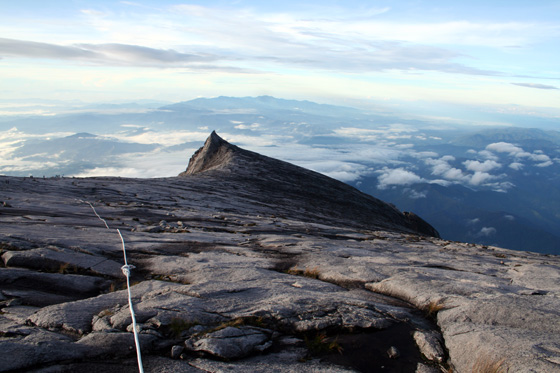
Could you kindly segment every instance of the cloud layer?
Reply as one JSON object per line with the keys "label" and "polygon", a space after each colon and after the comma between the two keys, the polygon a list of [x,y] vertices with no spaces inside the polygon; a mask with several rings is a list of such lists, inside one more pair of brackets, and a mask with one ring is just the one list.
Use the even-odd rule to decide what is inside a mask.
{"label": "cloud layer", "polygon": [[511,83],[514,85],[531,88],[543,89],[548,90],[552,89],[554,90],[559,89],[559,88],[555,86],[542,84],[534,83]]}
{"label": "cloud layer", "polygon": [[73,60],[101,65],[158,67],[189,66],[199,65],[202,69],[208,67],[200,64],[215,61],[219,58],[210,55],[181,53],[172,49],[164,50],[135,45],[117,44],[79,44],[68,46],[30,41],[0,38],[0,56],[41,59]]}
{"label": "cloud layer", "polygon": [[[267,69],[274,65],[343,71],[352,73],[393,70],[414,71],[436,71],[456,74],[499,75],[504,73],[466,64],[465,53],[455,46],[500,47],[511,45],[523,45],[549,34],[560,34],[558,26],[517,22],[444,21],[436,22],[414,22],[392,19],[398,10],[387,7],[364,9],[358,14],[347,9],[313,6],[307,10],[278,12],[260,10],[256,8],[185,4],[163,5],[157,8],[140,8],[129,2],[120,12],[90,8],[81,10],[81,27],[96,35],[100,43],[82,42],[67,43],[42,40],[0,38],[0,56],[83,61],[96,64],[124,66],[180,67],[221,62],[252,70]],[[548,88],[541,84],[512,83],[537,88]]]}

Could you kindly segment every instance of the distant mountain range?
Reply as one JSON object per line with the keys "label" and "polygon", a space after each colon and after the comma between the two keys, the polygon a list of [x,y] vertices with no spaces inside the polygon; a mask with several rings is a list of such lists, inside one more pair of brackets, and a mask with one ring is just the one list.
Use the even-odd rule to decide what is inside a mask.
{"label": "distant mountain range", "polygon": [[506,128],[501,128],[485,130],[479,132],[467,134],[459,137],[451,142],[455,145],[460,146],[465,146],[477,148],[483,148],[491,143],[504,142],[512,143],[531,149],[549,149],[554,150],[560,148],[560,132],[556,131],[547,131],[536,128],[527,128],[510,127]]}
{"label": "distant mountain range", "polygon": [[201,98],[154,108],[154,103],[87,106],[87,110],[48,116],[20,116],[0,121],[0,173],[14,176],[101,175],[145,177],[170,176],[183,171],[186,160],[212,130],[217,130],[226,140],[254,151],[312,169],[346,182],[405,211],[413,211],[433,225],[443,238],[523,250],[560,254],[560,132],[540,128],[467,126],[376,109],[369,110],[260,96],[239,98],[235,97]]}

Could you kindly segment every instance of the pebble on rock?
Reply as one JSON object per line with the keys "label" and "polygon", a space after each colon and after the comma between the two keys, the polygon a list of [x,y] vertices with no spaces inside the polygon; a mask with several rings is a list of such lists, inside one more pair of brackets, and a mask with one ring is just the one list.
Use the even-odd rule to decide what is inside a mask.
{"label": "pebble on rock", "polygon": [[398,349],[394,346],[391,346],[387,351],[388,356],[392,359],[396,359],[400,357],[400,353]]}

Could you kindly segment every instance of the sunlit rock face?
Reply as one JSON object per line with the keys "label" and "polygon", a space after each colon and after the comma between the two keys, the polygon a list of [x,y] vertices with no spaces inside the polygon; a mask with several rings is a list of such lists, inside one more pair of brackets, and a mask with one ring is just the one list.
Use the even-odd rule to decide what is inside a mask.
{"label": "sunlit rock face", "polygon": [[458,372],[498,370],[552,372],[560,370],[560,261],[558,257],[441,240],[430,225],[412,213],[401,213],[392,206],[320,174],[235,147],[213,132],[179,177],[157,179],[93,178],[55,178],[47,179],[0,177],[0,247],[3,265],[0,269],[0,371],[80,371],[137,372],[130,314],[122,271],[123,247],[116,228],[123,234],[129,264],[133,264],[131,289],[146,372],[204,372],[231,371],[256,372],[439,371],[451,368]]}

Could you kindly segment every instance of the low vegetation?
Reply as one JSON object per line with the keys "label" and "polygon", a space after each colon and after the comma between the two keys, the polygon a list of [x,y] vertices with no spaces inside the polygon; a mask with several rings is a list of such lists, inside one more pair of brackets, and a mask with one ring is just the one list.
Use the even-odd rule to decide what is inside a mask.
{"label": "low vegetation", "polygon": [[320,273],[319,268],[316,266],[312,268],[307,267],[303,270],[298,268],[297,265],[290,268],[285,272],[292,275],[297,275],[315,279],[319,279]]}
{"label": "low vegetation", "polygon": [[472,373],[507,373],[510,371],[509,366],[505,363],[505,358],[498,360],[487,355],[481,355],[476,361],[472,369]]}
{"label": "low vegetation", "polygon": [[437,300],[433,300],[428,303],[425,307],[424,310],[426,313],[428,317],[435,317],[438,312],[446,308],[444,302],[440,299]]}
{"label": "low vegetation", "polygon": [[323,332],[312,335],[308,335],[304,336],[304,341],[307,348],[311,355],[320,355],[333,352],[337,352],[342,354],[343,348],[339,344],[336,338],[329,337]]}
{"label": "low vegetation", "polygon": [[180,338],[183,333],[183,332],[187,331],[191,328],[200,324],[197,322],[190,322],[180,318],[172,318],[171,321],[168,326],[169,328],[169,333],[172,338]]}

